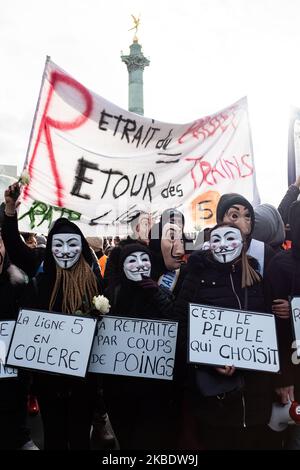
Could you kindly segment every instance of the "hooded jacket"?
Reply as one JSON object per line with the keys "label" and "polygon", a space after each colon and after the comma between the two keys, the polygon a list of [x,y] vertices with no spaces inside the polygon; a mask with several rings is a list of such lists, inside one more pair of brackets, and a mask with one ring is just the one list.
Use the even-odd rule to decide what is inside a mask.
{"label": "hooded jacket", "polygon": [[285,239],[285,233],[284,224],[282,220],[281,216],[277,209],[273,206],[269,204],[263,204],[258,206],[254,209],[255,219],[255,224],[254,229],[252,235],[254,239],[264,242],[270,246],[275,249],[279,249],[283,243]]}

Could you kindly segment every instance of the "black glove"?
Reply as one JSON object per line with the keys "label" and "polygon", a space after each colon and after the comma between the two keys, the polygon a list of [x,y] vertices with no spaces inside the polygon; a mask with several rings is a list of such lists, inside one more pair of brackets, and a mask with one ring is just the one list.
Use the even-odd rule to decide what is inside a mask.
{"label": "black glove", "polygon": [[137,282],[137,283],[141,288],[149,290],[151,289],[153,290],[157,290],[159,287],[157,283],[152,279],[149,277],[143,277],[142,275],[142,280]]}
{"label": "black glove", "polygon": [[9,188],[10,197],[16,201],[20,195],[20,188],[19,184],[14,184],[16,185],[11,185]]}

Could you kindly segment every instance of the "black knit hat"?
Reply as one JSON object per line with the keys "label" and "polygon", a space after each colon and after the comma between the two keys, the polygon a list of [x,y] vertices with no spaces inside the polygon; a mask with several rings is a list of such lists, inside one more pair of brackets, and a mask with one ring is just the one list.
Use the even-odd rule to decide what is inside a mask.
{"label": "black knit hat", "polygon": [[252,233],[254,226],[255,222],[255,218],[253,206],[251,204],[246,198],[241,195],[237,193],[229,193],[221,196],[217,206],[216,213],[217,223],[222,223],[225,215],[229,209],[234,205],[241,205],[245,207],[249,210],[251,219],[251,229],[250,233]]}
{"label": "black knit hat", "polygon": [[85,259],[91,267],[93,263],[93,256],[88,244],[84,236],[78,226],[72,222],[65,218],[60,218],[55,221],[48,235],[43,268],[45,272],[56,272],[56,264],[52,252],[52,241],[53,235],[60,233],[72,233],[80,235],[82,244],[82,254]]}
{"label": "black knit hat", "polygon": [[162,212],[161,217],[158,223],[154,224],[151,229],[149,235],[150,240],[149,247],[152,253],[157,253],[157,254],[161,253],[161,240],[162,236],[163,228],[167,223],[176,224],[178,218],[181,221],[184,241],[190,241],[185,237],[184,230],[184,225],[185,221],[183,213],[176,209],[172,208],[166,210]]}
{"label": "black knit hat", "polygon": [[184,215],[177,209],[172,208],[164,211],[161,215],[159,222],[153,225],[150,232],[149,237],[149,247],[151,251],[153,259],[152,260],[152,279],[157,280],[161,274],[168,271],[168,269],[165,265],[163,257],[161,250],[161,243],[163,228],[167,223],[176,224],[177,220],[175,219],[181,219],[182,223],[182,235],[184,243],[191,242],[184,234],[184,221],[185,223]]}
{"label": "black knit hat", "polygon": [[135,252],[144,252],[148,254],[151,261],[151,252],[149,248],[144,244],[137,242],[134,243],[131,243],[124,246],[120,249],[119,256],[119,268],[123,270],[123,264],[126,258],[131,254]]}
{"label": "black knit hat", "polygon": [[179,220],[181,223],[182,227],[184,227],[185,221],[185,219],[183,213],[177,209],[173,208],[171,208],[163,211],[161,215],[161,220],[164,226],[167,223],[175,223]]}

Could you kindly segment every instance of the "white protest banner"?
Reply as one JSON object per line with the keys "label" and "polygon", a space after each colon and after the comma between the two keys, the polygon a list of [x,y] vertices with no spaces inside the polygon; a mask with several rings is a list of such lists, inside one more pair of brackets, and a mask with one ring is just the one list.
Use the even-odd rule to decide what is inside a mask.
{"label": "white protest banner", "polygon": [[291,304],[292,319],[293,325],[294,335],[296,342],[297,352],[297,356],[300,357],[300,296],[296,296],[292,298],[290,302]]}
{"label": "white protest banner", "polygon": [[15,325],[15,321],[11,320],[5,321],[0,321],[0,379],[8,378],[17,377],[18,373],[16,369],[6,366],[6,360],[7,354],[12,336],[13,330]]}
{"label": "white protest banner", "polygon": [[270,314],[250,312],[204,305],[190,304],[189,317],[189,361],[193,363],[200,363],[220,366],[225,365],[240,368],[266,371],[275,373],[279,371],[279,361],[275,319],[274,315]]}
{"label": "white protest banner", "polygon": [[133,318],[109,316],[105,316],[98,322],[97,331],[93,345],[89,368],[89,372],[140,377],[144,377],[161,379],[172,380],[174,367],[178,322],[163,321]]}
{"label": "white protest banner", "polygon": [[85,377],[96,326],[96,318],[59,314],[50,312],[21,309],[19,314],[10,347],[7,360],[7,364],[14,366],[21,367],[74,376]]}
{"label": "white protest banner", "polygon": [[22,191],[19,217],[21,230],[47,232],[52,221],[61,215],[77,222],[86,236],[101,233],[123,231],[140,210],[151,212],[154,217],[167,208],[176,207],[185,213],[187,231],[199,229],[207,224],[214,225],[216,204],[223,193],[232,192],[240,193],[252,202],[257,203],[259,199],[255,179],[255,171],[246,97],[220,111],[186,124],[165,123],[135,114],[122,109],[87,89],[48,58],[46,64],[27,155],[27,166],[30,176],[30,183]]}
{"label": "white protest banner", "polygon": [[300,109],[293,106],[290,112],[290,117],[288,139],[288,184],[291,185],[296,181],[297,177],[300,173]]}

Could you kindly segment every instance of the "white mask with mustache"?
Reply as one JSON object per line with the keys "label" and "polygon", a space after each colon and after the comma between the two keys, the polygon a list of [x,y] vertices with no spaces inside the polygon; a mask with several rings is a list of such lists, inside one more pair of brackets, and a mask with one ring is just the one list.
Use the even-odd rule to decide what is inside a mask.
{"label": "white mask with mustache", "polygon": [[75,265],[75,263],[79,260],[82,250],[82,243],[80,234],[66,233],[59,233],[53,235],[52,242],[52,253],[58,266],[64,269],[68,269]]}
{"label": "white mask with mustache", "polygon": [[212,252],[213,256],[218,262],[223,263],[227,263],[231,262],[240,256],[243,246],[243,241],[241,233],[239,229],[231,227],[223,226],[225,227],[219,227],[212,231],[210,237],[210,248]]}
{"label": "white mask with mustache", "polygon": [[129,280],[137,282],[142,280],[142,276],[146,277],[150,277],[151,266],[151,262],[148,254],[142,251],[138,251],[132,253],[126,257],[123,264],[123,268],[125,275]]}

